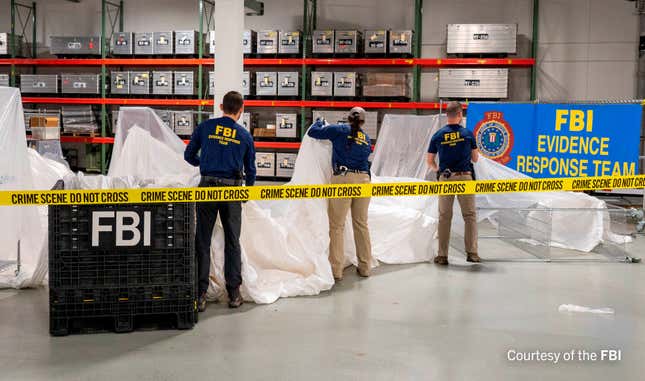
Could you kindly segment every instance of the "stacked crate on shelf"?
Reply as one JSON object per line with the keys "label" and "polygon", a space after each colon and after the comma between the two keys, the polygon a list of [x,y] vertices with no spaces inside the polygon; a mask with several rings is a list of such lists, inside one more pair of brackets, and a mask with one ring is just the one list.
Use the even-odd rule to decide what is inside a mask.
{"label": "stacked crate on shelf", "polygon": [[197,322],[194,241],[194,204],[115,205],[89,205],[49,206],[49,250],[50,334],[57,336],[95,329],[122,332],[132,331],[140,319],[153,319],[160,324],[170,323],[179,329],[190,329]]}

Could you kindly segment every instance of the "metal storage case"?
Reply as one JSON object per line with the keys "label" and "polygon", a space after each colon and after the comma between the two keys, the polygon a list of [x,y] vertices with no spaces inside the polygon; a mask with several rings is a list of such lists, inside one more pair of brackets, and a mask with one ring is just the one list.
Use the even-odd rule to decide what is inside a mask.
{"label": "metal storage case", "polygon": [[171,95],[173,92],[173,71],[153,71],[152,93],[158,95]]}
{"label": "metal storage case", "polygon": [[292,55],[301,55],[301,48],[302,32],[298,31],[279,31],[279,54]]}
{"label": "metal storage case", "polygon": [[146,71],[130,71],[130,94],[138,94],[145,95],[150,94],[150,72]]}
{"label": "metal storage case", "polygon": [[294,172],[297,155],[296,153],[276,153],[276,177],[288,177],[288,178],[292,177]]}
{"label": "metal storage case", "polygon": [[191,30],[186,31],[175,31],[175,55],[198,55],[198,45],[199,43],[198,32]]}
{"label": "metal storage case", "polygon": [[97,74],[61,74],[61,89],[63,94],[92,94],[97,95],[101,93],[100,88],[100,76]]}
{"label": "metal storage case", "polygon": [[299,95],[299,72],[278,72],[278,96],[291,96],[295,97]]}
{"label": "metal storage case", "polygon": [[61,113],[62,117],[63,131],[67,133],[78,133],[89,134],[97,132],[99,128],[96,116],[91,106],[75,106],[63,106]]}
{"label": "metal storage case", "polygon": [[411,56],[413,53],[413,38],[414,32],[411,30],[391,30],[389,33],[389,54],[396,55]]}
{"label": "metal storage case", "polygon": [[[349,111],[313,110],[312,116],[314,120],[321,118],[332,124],[341,124],[348,123],[347,119]],[[368,135],[373,140],[377,138],[378,120],[378,111],[366,111],[366,121],[362,128]]]}
{"label": "metal storage case", "polygon": [[146,32],[141,32],[139,33],[135,33],[134,36],[135,41],[134,48],[134,55],[154,55],[154,34]]}
{"label": "metal storage case", "polygon": [[368,55],[383,55],[387,54],[388,50],[388,30],[366,30],[364,33],[364,53]]}
{"label": "metal storage case", "polygon": [[22,74],[20,77],[20,89],[22,93],[41,93],[54,94],[58,93],[58,75],[52,74],[42,75]]}
{"label": "metal storage case", "polygon": [[493,54],[498,53],[511,54],[515,54],[517,50],[517,24],[449,24],[447,28],[447,54]]}
{"label": "metal storage case", "polygon": [[215,53],[215,32],[214,30],[210,30],[208,34],[208,39],[209,43],[208,50],[211,55],[214,55]]}
{"label": "metal storage case", "polygon": [[210,95],[214,95],[215,87],[215,73],[214,71],[210,71],[208,75],[209,83],[209,89],[208,94]]}
{"label": "metal storage case", "polygon": [[362,33],[357,30],[336,30],[335,35],[334,52],[337,54],[344,54],[353,55],[361,53],[363,45],[362,38]]}
{"label": "metal storage case", "polygon": [[256,152],[256,164],[257,176],[261,176],[274,177],[275,175],[275,152]]}
{"label": "metal storage case", "polygon": [[440,69],[439,74],[439,98],[465,98],[472,99],[476,98],[491,99],[500,99],[507,98],[508,90],[508,69],[502,69],[489,68],[485,69]]}
{"label": "metal storage case", "polygon": [[166,31],[164,32],[153,32],[153,53],[156,55],[172,55],[174,52],[173,46],[174,40],[174,31]]}
{"label": "metal storage case", "polygon": [[130,72],[122,71],[112,71],[110,80],[111,84],[110,91],[113,94],[130,94]]}
{"label": "metal storage case", "polygon": [[111,45],[111,50],[113,55],[133,55],[134,51],[133,46],[133,33],[129,32],[114,32]]}
{"label": "metal storage case", "polygon": [[194,72],[190,71],[174,71],[174,94],[179,95],[195,95]]}
{"label": "metal storage case", "polygon": [[243,72],[242,81],[242,94],[243,96],[247,96],[251,95],[251,89],[253,88],[252,83],[252,79],[251,75],[249,71],[245,71]]}
{"label": "metal storage case", "polygon": [[410,98],[410,93],[409,78],[407,73],[398,73],[368,72],[363,75],[361,84],[363,96],[368,97],[393,98]]}
{"label": "metal storage case", "polygon": [[251,30],[244,30],[242,40],[243,50],[243,54],[248,55],[252,54],[255,52],[255,48],[256,44],[257,34],[255,31]]}
{"label": "metal storage case", "polygon": [[334,30],[314,30],[312,38],[312,54],[321,54],[326,55],[334,53],[335,35]]}
{"label": "metal storage case", "polygon": [[[0,56],[7,56],[11,55],[11,46],[10,48],[11,40],[11,33],[0,33]],[[23,36],[16,35],[15,39],[16,44],[15,55],[19,57],[23,55],[24,44],[23,40]]]}
{"label": "metal storage case", "polygon": [[189,136],[193,134],[194,128],[194,120],[192,111],[175,111],[173,121],[173,129],[176,134],[180,136]]}
{"label": "metal storage case", "polygon": [[329,97],[333,96],[333,85],[334,81],[332,72],[321,72],[315,71],[311,73],[311,96],[318,96]]}
{"label": "metal storage case", "polygon": [[360,87],[360,83],[358,73],[354,72],[334,72],[334,86],[333,93],[334,97],[355,97],[359,94],[358,89]]}
{"label": "metal storage case", "polygon": [[276,137],[291,138],[297,138],[297,114],[293,113],[276,113]]}
{"label": "metal storage case", "polygon": [[59,56],[72,55],[76,56],[87,55],[94,55],[101,56],[101,41],[100,37],[96,36],[68,37],[58,36],[50,36],[51,42],[50,53]]}
{"label": "metal storage case", "polygon": [[274,30],[263,30],[258,32],[257,37],[257,55],[276,55],[278,52],[278,31]]}
{"label": "metal storage case", "polygon": [[9,86],[9,75],[7,74],[0,74],[0,86],[4,86],[7,87]]}
{"label": "metal storage case", "polygon": [[277,72],[256,72],[256,96],[277,96]]}

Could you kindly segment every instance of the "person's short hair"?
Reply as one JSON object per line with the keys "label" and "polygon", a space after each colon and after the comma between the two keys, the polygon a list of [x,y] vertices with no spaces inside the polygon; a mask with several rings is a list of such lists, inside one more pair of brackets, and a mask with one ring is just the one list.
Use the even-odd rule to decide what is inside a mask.
{"label": "person's short hair", "polygon": [[235,91],[230,91],[224,95],[222,102],[222,108],[224,113],[234,115],[238,113],[242,109],[243,105],[243,96],[239,92]]}
{"label": "person's short hair", "polygon": [[453,101],[448,104],[446,108],[446,114],[447,116],[452,118],[457,117],[459,113],[463,111],[463,107],[462,106],[459,102]]}

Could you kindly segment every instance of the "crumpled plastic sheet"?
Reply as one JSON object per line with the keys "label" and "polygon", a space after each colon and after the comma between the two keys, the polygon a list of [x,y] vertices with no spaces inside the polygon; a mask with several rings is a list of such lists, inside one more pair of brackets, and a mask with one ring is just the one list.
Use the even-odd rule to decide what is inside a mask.
{"label": "crumpled plastic sheet", "polygon": [[[243,297],[258,303],[271,303],[281,297],[317,294],[332,287],[334,283],[328,259],[328,233],[327,200],[277,200],[245,203],[243,208],[241,241],[242,253]],[[121,108],[117,125],[114,150],[108,176],[88,176],[72,173],[59,163],[41,157],[23,147],[5,144],[2,149],[14,149],[6,154],[15,157],[14,166],[6,165],[3,169],[23,178],[8,189],[50,189],[57,179],[64,179],[68,188],[93,189],[195,186],[199,179],[199,170],[183,161],[184,144],[158,117],[150,108]],[[434,255],[437,220],[436,197],[385,197],[371,199],[369,218],[374,257],[384,263],[411,263],[427,261]],[[373,182],[399,182],[418,181],[425,161],[425,148],[431,132],[413,129],[390,137],[394,142],[388,142],[388,130],[396,128],[408,128],[415,123],[426,128],[439,123],[438,117],[422,117],[408,116],[398,119],[387,116],[376,154],[375,170],[388,176],[373,176]],[[21,280],[10,283],[0,283],[0,286],[22,287],[40,285],[46,276],[47,248],[46,207],[0,209],[28,221],[29,236],[36,245],[28,250],[30,270],[21,275]],[[328,142],[314,140],[305,136],[296,163],[292,184],[313,184],[328,183],[331,175],[331,147]],[[223,230],[219,222],[213,231],[211,281],[208,297],[215,298],[224,294],[223,257]],[[0,129],[4,142],[25,142],[19,94],[13,112],[21,117],[10,120],[11,132]],[[407,132],[417,134],[415,149],[421,156],[411,157],[395,143],[407,137]],[[356,263],[349,215],[345,233],[346,264]],[[485,163],[480,176],[512,175],[495,163]],[[397,163],[391,171],[383,169],[387,160],[380,150],[391,151],[393,146],[401,151],[392,157]],[[21,234],[10,230],[15,224],[5,224],[9,233],[2,232],[3,245]],[[15,166],[26,156],[30,157],[31,172],[27,167]],[[420,162],[413,173],[407,166]],[[42,212],[28,217],[31,209]],[[550,194],[541,194],[540,198],[549,200]]]}

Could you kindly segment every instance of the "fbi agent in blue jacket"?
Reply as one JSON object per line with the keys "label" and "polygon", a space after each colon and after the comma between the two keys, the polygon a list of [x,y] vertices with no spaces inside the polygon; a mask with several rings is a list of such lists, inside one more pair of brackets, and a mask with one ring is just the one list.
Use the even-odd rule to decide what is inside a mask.
{"label": "fbi agent in blue jacket", "polygon": [[[361,184],[370,182],[370,165],[368,158],[371,153],[371,142],[369,137],[361,128],[365,122],[366,111],[358,106],[350,110],[348,118],[349,124],[324,125],[324,121],[317,120],[308,131],[308,135],[313,138],[330,140],[333,146],[332,159],[333,174],[331,184]],[[357,272],[361,276],[366,277],[370,276],[372,257],[370,236],[368,228],[368,209],[371,198],[356,198],[352,199],[329,199],[328,210],[330,233],[330,250],[329,259],[334,277],[337,281],[342,279],[344,266],[344,230],[347,213],[351,210],[352,222],[358,262]]]}
{"label": "fbi agent in blue jacket", "polygon": [[[222,117],[208,120],[197,126],[185,151],[185,160],[194,166],[199,166],[201,175],[200,187],[212,187],[241,186],[244,178],[247,186],[254,185],[256,175],[254,142],[251,134],[236,122],[243,112],[243,97],[239,92],[231,91],[224,96],[220,109],[224,112]],[[205,295],[208,288],[211,259],[210,253],[213,228],[219,213],[225,235],[225,261],[224,270],[230,308],[238,308],[243,302],[239,289],[242,282],[241,269],[241,253],[239,240],[241,229],[241,202],[215,202],[205,203],[199,202],[197,206],[196,249],[198,276],[198,308],[201,313],[206,309]]]}
{"label": "fbi agent in blue jacket", "polygon": [[[450,102],[446,110],[448,124],[436,132],[432,138],[429,146],[427,160],[429,170],[438,171],[440,181],[465,181],[474,180],[474,168],[473,163],[478,161],[479,155],[475,138],[472,132],[460,125],[463,119],[463,112],[461,104],[457,102]],[[468,262],[481,262],[478,255],[477,234],[476,203],[475,195],[457,195],[465,225],[465,244]],[[439,245],[438,254],[433,261],[438,265],[448,265],[448,252],[453,211],[454,195],[449,196],[439,196],[439,212],[438,235]],[[435,161],[437,154],[439,158],[439,168]]]}

